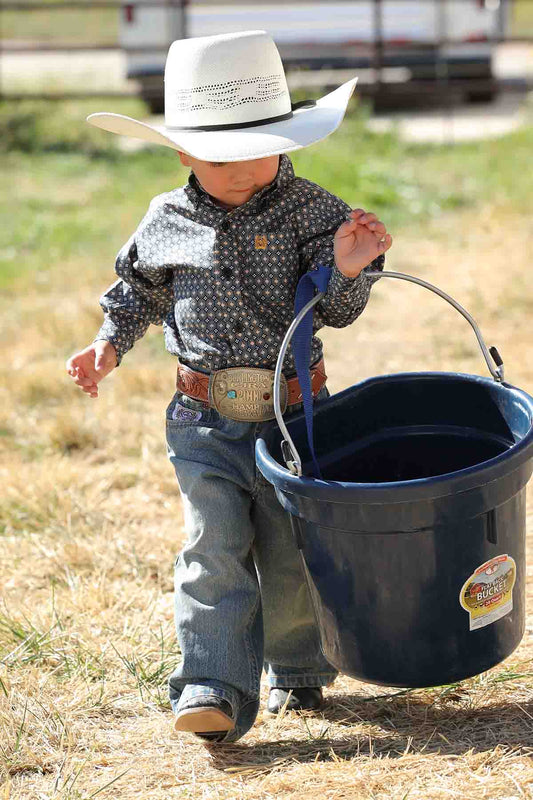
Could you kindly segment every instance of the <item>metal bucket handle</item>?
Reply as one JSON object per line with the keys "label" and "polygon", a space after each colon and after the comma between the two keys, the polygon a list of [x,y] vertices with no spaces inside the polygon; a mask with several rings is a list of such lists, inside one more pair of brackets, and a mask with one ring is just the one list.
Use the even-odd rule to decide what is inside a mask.
{"label": "metal bucket handle", "polygon": [[[282,444],[282,453],[288,468],[294,475],[302,476],[302,464],[300,456],[284,422],[280,402],[280,393],[282,369],[287,349],[292,339],[294,332],[304,317],[324,296],[325,292],[318,292],[301,310],[293,320],[283,340],[278,357],[275,370],[273,391],[274,397],[274,410],[276,419],[284,437]],[[473,329],[489,370],[495,381],[500,382],[504,381],[504,367],[502,359],[496,347],[487,348],[478,326],[472,316],[453,298],[437,287],[423,280],[404,273],[389,271],[367,271],[366,275],[370,277],[387,277],[405,280],[422,286],[440,296],[456,309],[469,323]]]}

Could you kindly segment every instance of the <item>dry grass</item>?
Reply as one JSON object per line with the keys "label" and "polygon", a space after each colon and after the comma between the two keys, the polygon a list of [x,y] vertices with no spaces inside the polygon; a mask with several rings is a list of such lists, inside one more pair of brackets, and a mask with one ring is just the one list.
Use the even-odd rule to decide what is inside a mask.
{"label": "dry grass", "polygon": [[[3,501],[2,506],[0,640],[0,796],[5,800],[86,800],[95,797],[167,799],[336,798],[509,800],[533,798],[533,594],[532,504],[528,512],[530,564],[527,575],[528,628],[520,648],[499,667],[456,686],[406,692],[377,688],[343,677],[328,692],[328,703],[320,715],[259,718],[253,730],[237,745],[207,749],[190,737],[173,737],[164,680],[178,657],[172,623],[172,563],[183,535],[180,505],[163,441],[163,412],[173,390],[173,361],[162,354],[152,333],[107,382],[97,403],[76,394],[61,371],[66,347],[83,346],[94,331],[94,275],[68,295],[61,285],[23,296],[3,310],[5,343],[2,368],[5,387],[0,408]],[[529,253],[533,244],[530,219],[508,209],[488,207],[473,219],[467,211],[443,217],[424,230],[400,232],[388,262],[389,268],[419,274],[450,292],[475,315],[489,343],[499,345],[510,381],[533,393],[533,366],[530,321],[533,308]],[[469,327],[443,301],[414,286],[382,281],[375,289],[368,310],[353,328],[325,333],[331,387],[336,390],[370,375],[389,371],[439,369],[487,373]],[[60,298],[60,314],[48,313]]]}

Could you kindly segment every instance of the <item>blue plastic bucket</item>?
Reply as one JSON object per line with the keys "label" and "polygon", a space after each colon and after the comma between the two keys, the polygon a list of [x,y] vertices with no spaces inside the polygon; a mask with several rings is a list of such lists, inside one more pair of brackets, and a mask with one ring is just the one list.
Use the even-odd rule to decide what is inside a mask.
{"label": "blue plastic bucket", "polygon": [[393,686],[420,687],[445,684],[478,674],[499,663],[518,646],[525,629],[525,486],[533,470],[533,399],[526,393],[498,380],[454,373],[406,373],[369,379],[314,405],[315,450],[322,474],[321,479],[295,474],[285,464],[281,443],[289,437],[304,465],[311,460],[303,412],[285,420],[283,434],[279,424],[272,423],[257,442],[256,459],[262,474],[274,485],[279,502],[291,514],[326,658],[341,672],[364,681]]}

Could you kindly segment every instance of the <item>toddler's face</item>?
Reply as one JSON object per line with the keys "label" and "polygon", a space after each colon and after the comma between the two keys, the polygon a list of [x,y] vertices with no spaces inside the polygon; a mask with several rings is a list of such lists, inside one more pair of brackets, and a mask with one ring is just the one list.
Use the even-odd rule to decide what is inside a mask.
{"label": "toddler's face", "polygon": [[247,161],[231,162],[211,162],[200,160],[179,151],[179,156],[182,164],[191,168],[200,184],[206,192],[226,207],[233,208],[244,204],[256,193],[271,183],[276,177],[279,165],[279,155]]}

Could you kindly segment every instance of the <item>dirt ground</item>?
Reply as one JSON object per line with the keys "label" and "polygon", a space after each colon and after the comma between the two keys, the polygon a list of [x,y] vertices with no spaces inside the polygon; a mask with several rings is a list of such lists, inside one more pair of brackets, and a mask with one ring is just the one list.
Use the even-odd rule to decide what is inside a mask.
{"label": "dirt ground", "polygon": [[[207,749],[190,735],[174,736],[163,681],[177,658],[172,623],[172,562],[183,536],[181,509],[173,476],[164,454],[161,414],[172,390],[173,363],[164,368],[150,356],[150,334],[131,361],[114,375],[97,403],[75,396],[60,366],[46,360],[46,342],[62,336],[74,326],[94,324],[86,297],[57,288],[62,312],[52,321],[36,289],[5,312],[4,323],[20,333],[4,356],[10,390],[3,395],[2,415],[20,443],[2,470],[8,525],[0,543],[3,600],[0,636],[5,656],[0,666],[0,762],[3,800],[88,800],[93,797],[214,800],[288,799],[441,800],[460,796],[469,800],[531,800],[533,796],[533,504],[530,490],[527,517],[526,633],[520,646],[504,663],[457,686],[407,692],[372,686],[342,676],[327,693],[327,704],[320,714],[272,718],[261,712],[254,729],[237,745]],[[473,215],[467,210],[445,216],[397,238],[388,258],[388,268],[418,275],[453,295],[477,320],[488,343],[497,345],[504,359],[508,381],[533,394],[532,289],[530,262],[533,234],[528,214],[489,206]],[[324,332],[330,389],[336,392],[369,376],[401,371],[448,370],[487,375],[473,332],[453,308],[420,287],[384,279],[374,287],[368,308],[353,327]],[[48,405],[26,405],[33,396],[46,399]],[[22,312],[29,324],[24,328],[15,325]]]}

